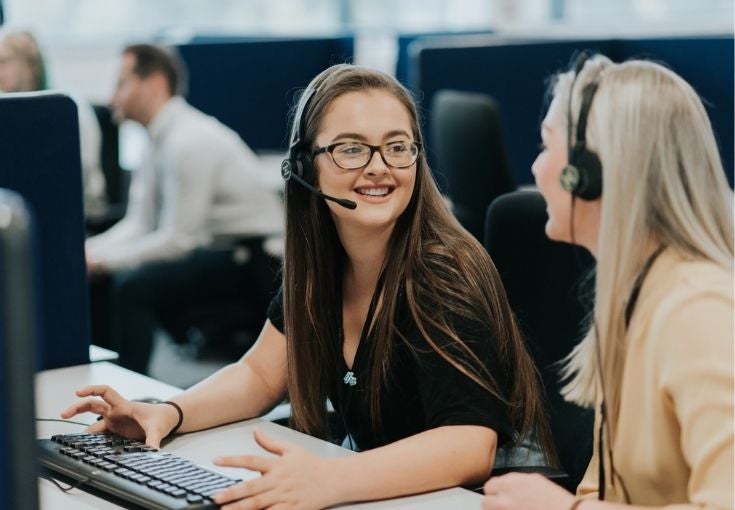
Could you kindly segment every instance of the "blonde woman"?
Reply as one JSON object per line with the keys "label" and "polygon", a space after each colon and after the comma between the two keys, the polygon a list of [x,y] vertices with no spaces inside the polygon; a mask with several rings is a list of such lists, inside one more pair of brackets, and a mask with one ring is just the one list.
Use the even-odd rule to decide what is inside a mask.
{"label": "blonde woman", "polygon": [[548,205],[547,235],[553,239],[583,245],[597,258],[596,307],[590,332],[568,359],[563,375],[569,380],[564,391],[568,399],[596,409],[595,453],[576,497],[538,476],[514,474],[492,479],[485,484],[484,509],[604,510],[620,508],[733,509],[733,195],[727,184],[708,117],[695,91],[680,77],[661,65],[641,60],[615,64],[598,55],[557,77],[549,110],[542,125],[543,150],[533,165],[533,175]]}

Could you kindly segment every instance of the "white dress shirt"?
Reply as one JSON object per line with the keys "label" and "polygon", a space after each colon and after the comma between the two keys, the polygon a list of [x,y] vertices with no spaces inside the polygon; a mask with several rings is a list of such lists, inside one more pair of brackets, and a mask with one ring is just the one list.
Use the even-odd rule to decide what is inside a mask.
{"label": "white dress shirt", "polygon": [[87,255],[95,262],[110,270],[136,267],[147,262],[177,258],[185,255],[195,248],[208,245],[216,238],[281,235],[284,228],[283,207],[275,192],[268,188],[259,159],[235,133],[215,119],[193,108],[182,97],[173,97],[147,126],[151,140],[142,166],[133,175],[126,217],[109,230],[86,241]]}

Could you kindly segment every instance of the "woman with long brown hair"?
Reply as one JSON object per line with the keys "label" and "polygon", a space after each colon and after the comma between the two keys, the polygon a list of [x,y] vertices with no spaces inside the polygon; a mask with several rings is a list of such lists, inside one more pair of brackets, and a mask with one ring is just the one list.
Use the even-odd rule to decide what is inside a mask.
{"label": "woman with long brown hair", "polygon": [[[268,508],[283,503],[305,508],[320,508],[342,502],[385,498],[481,481],[489,476],[497,447],[536,433],[544,445],[548,440],[534,367],[523,345],[498,276],[486,252],[454,219],[441,197],[426,162],[416,107],[408,92],[395,79],[380,72],[351,65],[337,65],[319,74],[301,96],[292,130],[292,147],[282,169],[286,185],[287,233],[282,292],[272,302],[266,324],[256,345],[242,358],[174,399],[184,415],[178,432],[192,431],[263,414],[288,394],[293,408],[292,423],[297,430],[322,437],[328,436],[327,399],[331,401],[347,435],[346,444],[361,453],[338,459],[320,459],[297,447],[255,433],[259,445],[276,454],[276,458],[240,457],[221,458],[221,464],[259,470],[263,477],[228,488],[216,497],[218,504],[238,501],[249,508]],[[176,408],[127,402],[105,386],[80,390],[79,396],[101,395],[104,399],[87,399],[66,410],[64,417],[90,410],[104,416],[91,430],[106,430],[144,439],[156,448],[178,421]]]}

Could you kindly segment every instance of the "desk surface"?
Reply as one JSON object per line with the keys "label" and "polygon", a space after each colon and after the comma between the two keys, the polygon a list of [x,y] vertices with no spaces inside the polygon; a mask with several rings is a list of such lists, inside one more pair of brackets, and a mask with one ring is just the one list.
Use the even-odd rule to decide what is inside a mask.
{"label": "desk surface", "polygon": [[[322,457],[334,457],[353,454],[349,450],[258,418],[194,433],[178,436],[163,446],[163,450],[174,453],[206,467],[245,479],[260,475],[242,469],[215,467],[210,460],[221,455],[244,454],[267,454],[253,441],[252,432],[257,425],[272,437],[295,443]],[[40,372],[36,377],[36,405],[38,418],[58,418],[60,412],[75,400],[74,390],[92,384],[108,384],[116,389],[120,394],[129,399],[147,397],[166,399],[180,393],[180,389],[106,362],[96,363]],[[459,488],[453,488],[436,492],[384,501],[346,505],[338,508],[367,510],[380,509],[409,509],[442,510],[450,508],[479,509],[481,498],[478,494]],[[116,509],[120,507],[77,488],[65,494],[49,481],[41,479],[38,484],[42,509],[72,508],[84,510],[89,509]],[[82,426],[56,422],[37,422],[37,437],[49,437],[53,434],[79,432]],[[75,421],[92,423],[96,416],[88,413],[75,417]]]}

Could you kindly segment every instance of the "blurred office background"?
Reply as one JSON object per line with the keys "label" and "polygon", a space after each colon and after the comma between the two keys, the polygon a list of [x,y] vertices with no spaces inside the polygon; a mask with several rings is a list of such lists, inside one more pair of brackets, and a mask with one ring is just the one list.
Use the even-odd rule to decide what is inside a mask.
{"label": "blurred office background", "polygon": [[[400,74],[399,56],[404,42],[422,34],[492,34],[500,42],[505,35],[517,42],[525,39],[611,41],[623,38],[724,36],[732,38],[734,19],[733,0],[0,0],[4,26],[32,30],[43,48],[50,87],[77,94],[100,106],[108,102],[117,78],[120,50],[130,42],[148,41],[183,46],[199,37],[264,39],[334,37],[346,36],[352,43],[353,62]],[[559,66],[561,55],[568,59],[571,51],[563,49],[530,79],[534,84],[518,91],[533,99],[521,133],[511,124],[504,127],[509,156],[506,172],[513,175],[510,186],[530,184],[530,164],[535,152],[543,78]],[[201,356],[196,345],[175,345],[162,334],[152,361],[151,376],[186,388],[230,360]],[[136,168],[145,142],[142,128],[128,122],[120,132],[119,164],[125,171]],[[424,112],[429,113],[431,95],[444,85],[441,66],[426,70],[432,78],[399,76],[408,86],[417,85]],[[724,83],[732,95],[732,57],[727,66],[718,67],[719,56],[708,55],[698,72],[705,81]],[[245,141],[261,153],[283,154],[283,135],[279,131],[265,151],[240,131]],[[510,104],[502,102],[502,90],[499,86],[501,109],[505,109],[505,120],[517,118]],[[479,207],[477,231],[481,230],[489,197]],[[285,132],[286,116],[279,115],[269,120]],[[732,134],[732,107],[724,115],[724,124]],[[724,157],[731,178],[733,153],[730,149]],[[277,163],[273,168],[274,187],[280,185]],[[522,59],[514,63],[516,70],[527,64]],[[688,61],[700,58],[693,49]],[[441,159],[432,152],[439,144],[432,144],[430,156]],[[294,99],[280,94],[279,102]],[[259,76],[257,81],[268,82],[268,76]],[[258,99],[243,95],[242,101]],[[271,68],[280,66],[276,58]],[[437,133],[427,133],[431,141]],[[431,43],[418,49],[431,49]]]}
{"label": "blurred office background", "polygon": [[[5,25],[30,30],[37,36],[44,52],[49,83],[52,87],[78,94],[96,104],[105,104],[110,98],[117,75],[119,50],[128,42],[157,41],[166,44],[185,44],[199,34],[258,37],[305,37],[347,35],[354,37],[354,62],[395,73],[401,35],[429,33],[485,33],[506,34],[516,37],[603,37],[708,34],[732,33],[735,16],[732,0],[0,0]],[[128,169],[136,167],[142,147],[141,134],[128,124],[123,130],[121,161],[123,167]]]}
{"label": "blurred office background", "polygon": [[635,35],[720,32],[733,30],[733,2],[729,0],[3,0],[5,24],[31,29],[38,36],[47,56],[50,79],[55,87],[79,92],[94,102],[104,102],[109,98],[116,75],[118,50],[128,41],[157,39],[169,42],[183,42],[196,33],[219,33],[275,36],[306,36],[351,33],[355,35],[355,62],[390,71],[394,69],[397,56],[397,36],[402,33],[487,30],[538,35],[539,31],[567,35]]}

